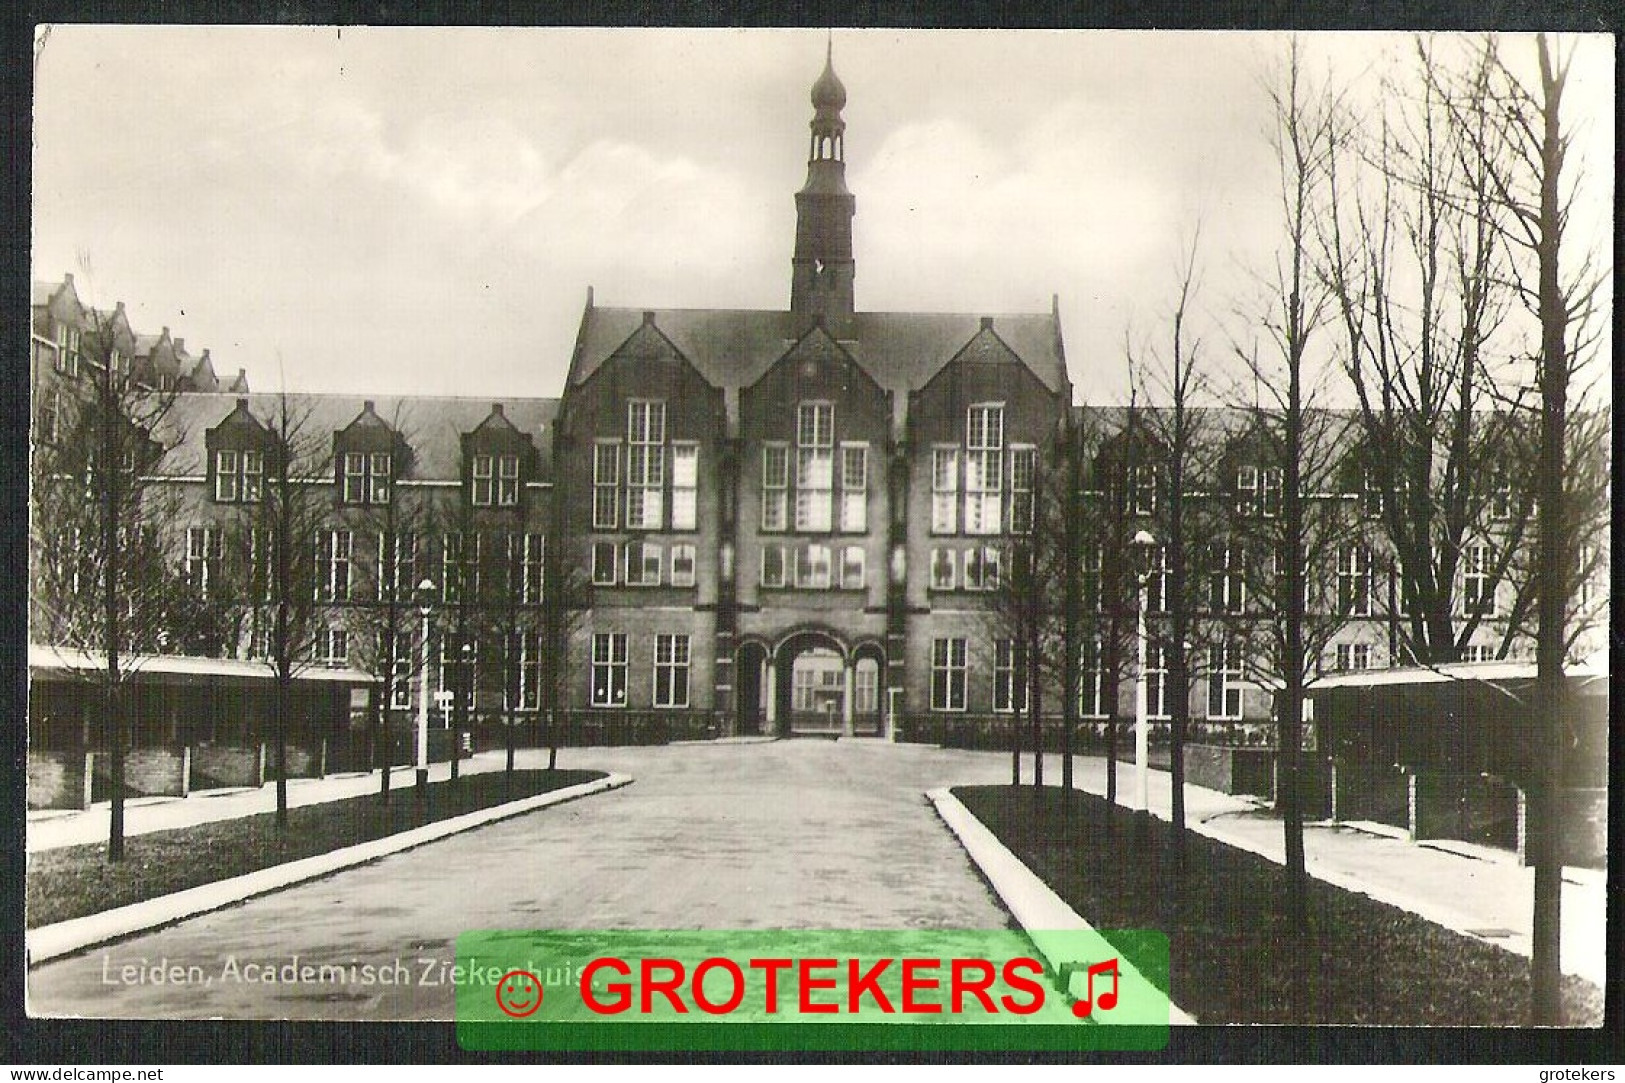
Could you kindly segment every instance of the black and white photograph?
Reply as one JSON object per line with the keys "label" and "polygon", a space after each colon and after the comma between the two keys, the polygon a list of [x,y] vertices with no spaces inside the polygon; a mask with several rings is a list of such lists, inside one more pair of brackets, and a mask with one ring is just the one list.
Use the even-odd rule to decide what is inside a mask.
{"label": "black and white photograph", "polygon": [[[1176,1042],[1183,1028],[1224,1026],[1603,1028],[1608,973],[1609,623],[1615,233],[1615,39],[1607,33],[39,25],[34,34],[30,261],[25,975],[28,1014],[38,1019],[462,1023],[460,938],[487,931],[734,936],[800,963],[802,1012],[810,987],[847,1005],[846,962],[814,982],[833,936],[935,935],[933,995],[998,1012],[1000,985],[960,987],[979,936],[1022,944],[1058,1030],[1109,1032],[1135,990],[1152,990]],[[517,968],[494,1003],[507,1017],[593,984]],[[1022,1050],[1020,1035],[992,1024],[926,1030]],[[726,1032],[693,976],[695,1027]],[[1058,931],[1088,935],[1110,960],[1059,947]]]}

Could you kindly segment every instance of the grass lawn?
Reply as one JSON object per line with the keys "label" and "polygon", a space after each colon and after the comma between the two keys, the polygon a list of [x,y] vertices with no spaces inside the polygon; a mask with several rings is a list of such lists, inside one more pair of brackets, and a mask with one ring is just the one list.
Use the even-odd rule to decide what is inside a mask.
{"label": "grass lawn", "polygon": [[[1032,788],[956,787],[954,795],[1081,916],[1109,937],[1112,929],[1163,929],[1170,939],[1171,999],[1202,1023],[1323,1023],[1365,1025],[1524,1026],[1528,1019],[1529,960],[1501,948],[1450,931],[1402,910],[1312,879],[1308,906],[1319,944],[1311,949],[1296,944],[1278,915],[1285,888],[1284,869],[1263,858],[1193,833],[1187,835],[1187,872],[1177,893],[1166,883],[1164,850],[1172,834],[1168,824],[1153,819],[1142,844],[1128,812],[1119,809],[1115,835],[1107,835],[1104,799],[1075,791],[1071,826],[1062,819],[1062,791],[1049,787],[1035,800]],[[1603,1024],[1603,991],[1580,979],[1564,976],[1565,1022],[1594,1028]]]}
{"label": "grass lawn", "polygon": [[577,770],[526,770],[514,772],[511,792],[501,771],[463,775],[458,781],[433,783],[427,801],[416,797],[406,771],[406,784],[392,792],[387,806],[380,803],[377,793],[328,803],[290,808],[286,832],[277,831],[274,812],[125,838],[125,859],[116,865],[107,861],[107,843],[60,848],[28,854],[26,887],[27,927],[33,928],[118,907],[398,833],[439,820],[604,777],[604,772]]}

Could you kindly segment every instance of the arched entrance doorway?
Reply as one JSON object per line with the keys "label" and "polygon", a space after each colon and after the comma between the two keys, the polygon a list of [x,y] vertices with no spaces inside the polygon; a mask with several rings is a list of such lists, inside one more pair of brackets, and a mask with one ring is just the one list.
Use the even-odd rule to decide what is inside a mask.
{"label": "arched entrance doorway", "polygon": [[852,709],[852,731],[855,735],[872,736],[884,736],[884,719],[885,655],[882,646],[871,641],[860,644],[853,652]]}
{"label": "arched entrance doorway", "polygon": [[784,735],[837,736],[850,732],[851,677],[845,646],[832,634],[817,629],[793,633],[778,645],[773,657],[774,681],[774,715],[779,724],[778,732]]}

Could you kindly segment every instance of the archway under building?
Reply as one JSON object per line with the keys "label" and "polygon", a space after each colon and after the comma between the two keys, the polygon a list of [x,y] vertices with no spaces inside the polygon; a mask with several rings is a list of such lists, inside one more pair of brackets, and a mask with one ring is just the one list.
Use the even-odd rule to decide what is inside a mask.
{"label": "archway under building", "polygon": [[759,641],[747,640],[738,647],[735,669],[737,733],[744,735],[766,735],[774,732],[768,721],[768,666],[769,652],[767,646]]}

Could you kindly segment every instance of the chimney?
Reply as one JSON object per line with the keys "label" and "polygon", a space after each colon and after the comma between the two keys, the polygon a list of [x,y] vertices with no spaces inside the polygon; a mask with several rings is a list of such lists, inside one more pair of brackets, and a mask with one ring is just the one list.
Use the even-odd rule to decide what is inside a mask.
{"label": "chimney", "polygon": [[980,320],[980,326],[982,330],[990,330],[993,328],[994,318],[990,316],[983,316]]}
{"label": "chimney", "polygon": [[210,356],[210,352],[209,348],[205,347],[202,352],[200,360],[205,362],[209,360]]}
{"label": "chimney", "polygon": [[115,307],[115,313],[124,313],[125,305],[123,301],[117,301]]}
{"label": "chimney", "polygon": [[249,400],[245,397],[238,397],[236,400],[237,408],[243,410],[247,410]]}
{"label": "chimney", "polygon": [[492,403],[492,415],[499,417],[504,417],[504,408],[502,403]]}
{"label": "chimney", "polygon": [[655,312],[652,310],[645,310],[643,313],[643,322],[646,324],[653,324],[655,320]]}
{"label": "chimney", "polygon": [[237,377],[239,381],[246,381],[246,369],[241,367],[238,370]]}
{"label": "chimney", "polygon": [[64,284],[70,287],[74,286],[74,278],[72,273],[65,273],[64,278]]}
{"label": "chimney", "polygon": [[375,404],[374,400],[364,400],[364,412],[370,413],[375,412]]}

